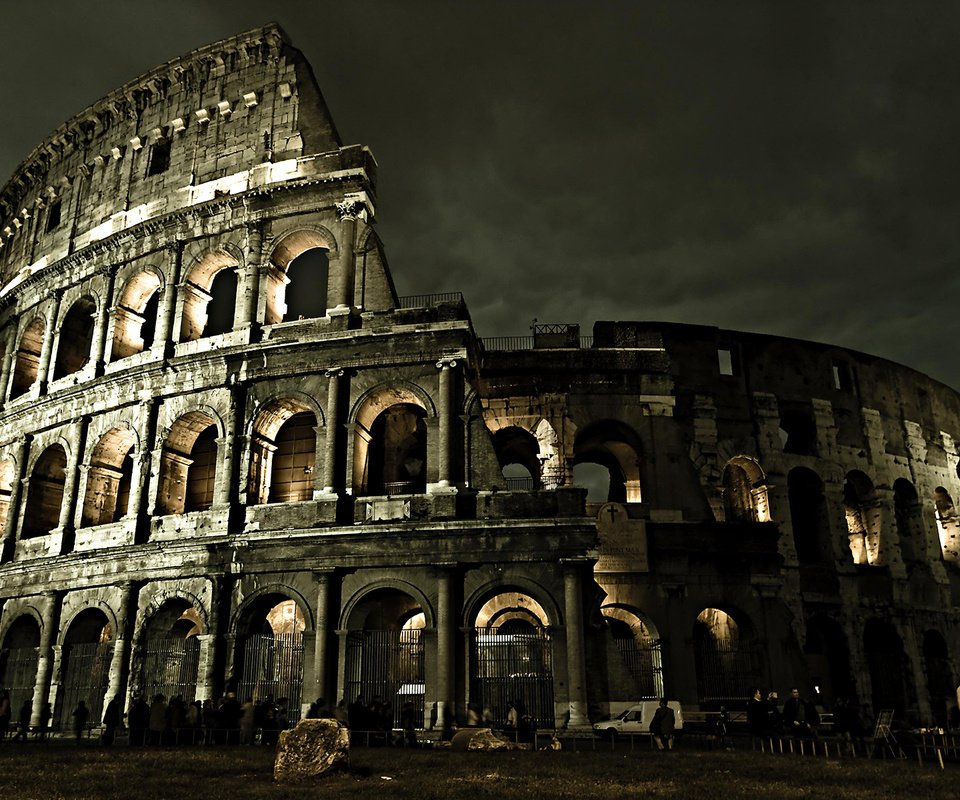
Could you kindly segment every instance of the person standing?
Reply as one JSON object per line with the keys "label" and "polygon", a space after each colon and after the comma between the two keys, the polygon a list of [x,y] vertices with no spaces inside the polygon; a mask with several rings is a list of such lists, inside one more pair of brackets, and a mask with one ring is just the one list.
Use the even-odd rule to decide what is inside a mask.
{"label": "person standing", "polygon": [[9,729],[12,713],[12,708],[9,693],[5,688],[0,694],[0,741],[5,739]]}
{"label": "person standing", "polygon": [[759,688],[754,688],[747,704],[747,720],[751,735],[758,738],[764,737],[768,731],[768,719],[767,706],[763,699]]}
{"label": "person standing", "polygon": [[115,740],[116,730],[120,723],[121,719],[121,713],[118,699],[115,697],[110,700],[104,712],[103,721],[104,729],[101,741],[104,746],[112,746]]}
{"label": "person standing", "polygon": [[19,740],[26,743],[29,730],[32,713],[32,701],[28,699],[20,706],[18,720],[19,728],[14,740]]}
{"label": "person standing", "polygon": [[85,701],[80,700],[77,706],[72,713],[75,737],[78,745],[80,744],[83,734],[87,727],[87,723],[89,718],[89,710],[86,706]]}

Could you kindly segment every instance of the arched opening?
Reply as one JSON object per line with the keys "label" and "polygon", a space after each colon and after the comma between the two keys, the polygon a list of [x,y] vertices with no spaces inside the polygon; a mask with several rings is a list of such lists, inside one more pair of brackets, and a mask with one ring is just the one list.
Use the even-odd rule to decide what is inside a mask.
{"label": "arched opening", "polygon": [[508,490],[531,490],[539,487],[540,462],[539,457],[540,448],[537,440],[531,433],[517,426],[510,426],[496,431],[493,436],[493,443]]}
{"label": "arched opening", "polygon": [[237,261],[226,252],[218,251],[205,255],[192,267],[182,288],[182,311],[179,341],[184,342],[228,332],[233,329],[237,292]]}
{"label": "arched opening", "polygon": [[237,696],[241,703],[252,697],[255,703],[271,700],[288,709],[288,719],[294,722],[299,719],[302,693],[305,619],[296,601],[281,593],[271,593],[258,597],[246,610],[238,625],[234,672]]}
{"label": "arched opening", "polygon": [[265,278],[266,315],[265,323],[269,325],[283,321],[321,317],[325,316],[328,293],[329,269],[328,249],[329,245],[325,237],[314,231],[298,231],[284,237],[271,254],[271,269]]}
{"label": "arched opening", "polygon": [[725,465],[721,479],[725,517],[727,522],[763,522],[770,521],[766,479],[761,468],[755,460],[745,456],[735,456]]}
{"label": "arched opening", "polygon": [[152,271],[142,271],[128,280],[121,293],[117,305],[113,311],[114,319],[114,335],[110,358],[111,362],[139,353],[153,347],[159,306],[161,281],[160,276]]}
{"label": "arched opening", "polygon": [[348,623],[344,695],[350,702],[351,727],[360,730],[387,730],[401,726],[401,716],[404,704],[411,703],[417,728],[424,727],[425,672],[423,631],[426,621],[424,610],[413,597],[396,589],[381,589],[372,592],[361,599],[351,612]]}
{"label": "arched opening", "polygon": [[15,463],[11,460],[0,461],[0,540],[5,535],[6,531],[10,500],[12,495],[13,483],[15,476]]}
{"label": "arched opening", "polygon": [[903,562],[909,565],[926,562],[926,553],[922,508],[915,488],[909,480],[901,478],[893,483],[895,520]]}
{"label": "arched opening", "polygon": [[471,700],[482,708],[485,717],[489,711],[496,726],[503,726],[512,705],[519,703],[517,711],[525,711],[543,728],[554,724],[554,681],[552,665],[552,648],[547,614],[539,602],[526,592],[506,590],[489,597],[476,614],[471,673]]}
{"label": "arched opening", "polygon": [[64,493],[67,458],[64,448],[58,444],[53,444],[44,450],[33,467],[29,483],[21,537],[25,539],[48,534],[58,527]]}
{"label": "arched opening", "polygon": [[39,316],[32,320],[23,333],[17,350],[13,376],[10,393],[10,399],[17,398],[28,392],[38,379],[39,364],[45,330],[44,320]]}
{"label": "arched opening", "polygon": [[159,694],[170,700],[179,698],[178,703],[184,706],[195,700],[200,649],[199,635],[205,633],[202,620],[196,608],[184,598],[174,598],[166,601],[147,620],[144,626],[140,647],[135,656],[140,668],[133,671],[139,677],[139,693],[148,700]]}
{"label": "arched opening", "polygon": [[178,514],[209,509],[213,505],[216,470],[218,429],[212,417],[202,411],[194,411],[180,417],[173,425],[164,443],[161,458],[157,504],[158,514]]}
{"label": "arched opening", "polygon": [[694,624],[693,637],[697,676],[699,701],[702,705],[743,704],[750,696],[750,687],[761,683],[753,665],[753,656],[749,638],[731,614],[718,608],[706,608],[699,614]]}
{"label": "arched opening", "polygon": [[949,725],[949,709],[958,702],[955,690],[954,674],[946,641],[938,631],[928,629],[923,636],[923,657],[925,674],[934,726],[946,729]]}
{"label": "arched opening", "polygon": [[86,527],[117,522],[127,514],[133,470],[133,449],[135,441],[131,430],[123,428],[114,428],[107,432],[98,442],[92,453],[84,496],[81,526]]}
{"label": "arched opening", "polygon": [[850,667],[847,643],[840,625],[834,620],[824,616],[818,616],[809,620],[807,624],[804,653],[816,696],[815,702],[833,707],[838,699],[855,700],[855,688]]}
{"label": "arched opening", "polygon": [[784,453],[799,455],[816,455],[816,439],[817,435],[816,426],[811,410],[807,408],[784,409],[781,414],[779,431]]}
{"label": "arched opening", "polygon": [[960,556],[960,522],[951,495],[943,486],[935,488],[934,498],[936,513],[936,520],[942,556],[951,560],[957,560]]}
{"label": "arched opening", "polygon": [[788,475],[788,492],[794,540],[798,560],[801,565],[825,564],[831,562],[828,514],[822,482],[816,473],[806,468],[800,467],[791,470]]}
{"label": "arched opening", "polygon": [[878,564],[881,523],[879,503],[871,480],[865,473],[855,470],[847,474],[843,492],[845,516],[850,551],[854,564]]}
{"label": "arched opening", "polygon": [[611,702],[634,702],[638,699],[658,699],[666,695],[664,684],[661,641],[652,625],[633,612],[616,606],[609,606],[602,609],[606,630],[606,643],[608,690],[607,694]]}
{"label": "arched opening", "polygon": [[[608,476],[608,494],[600,502],[641,502],[640,476],[641,448],[639,437],[627,426],[615,420],[605,420],[590,425],[578,433],[574,445],[574,485],[580,485],[575,481],[585,472],[575,469],[580,464],[594,464],[606,469]],[[590,500],[589,491],[598,487],[586,486]]]}
{"label": "arched opening", "polygon": [[79,299],[70,307],[61,324],[59,334],[53,379],[55,380],[80,371],[90,360],[95,317],[97,312],[97,307],[93,297],[85,296]]}
{"label": "arched opening", "polygon": [[299,400],[286,398],[273,401],[259,411],[253,423],[250,472],[248,486],[248,504],[297,502],[312,499],[315,484],[317,420],[315,413]]}
{"label": "arched opening", "polygon": [[9,692],[11,711],[14,716],[24,702],[32,702],[37,674],[40,639],[40,627],[36,620],[27,614],[23,614],[14,620],[5,634],[0,652],[0,685]]}
{"label": "arched opening", "polygon": [[[368,400],[361,414],[357,416],[354,453],[354,483],[359,495],[391,495],[421,493],[425,491],[427,475],[427,439],[426,412],[417,399],[407,392],[389,392]],[[391,398],[400,401],[390,403]]]}
{"label": "arched opening", "polygon": [[109,674],[114,646],[114,633],[106,615],[98,609],[88,608],[78,614],[71,623],[64,637],[61,659],[61,679],[54,716],[55,723],[62,729],[69,729],[72,719],[72,713],[80,701],[84,702],[89,712],[89,721],[102,720],[104,699],[109,683]]}
{"label": "arched opening", "polygon": [[870,619],[866,624],[864,631],[864,650],[871,681],[871,696],[874,714],[879,714],[880,710],[892,709],[902,715],[907,705],[905,691],[905,656],[902,641],[891,623],[877,619]]}

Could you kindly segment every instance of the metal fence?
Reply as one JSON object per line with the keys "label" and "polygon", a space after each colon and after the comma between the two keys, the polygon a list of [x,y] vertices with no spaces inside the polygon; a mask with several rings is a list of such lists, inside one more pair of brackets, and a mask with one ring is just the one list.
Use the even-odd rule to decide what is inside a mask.
{"label": "metal fence", "polygon": [[645,639],[640,641],[632,637],[615,637],[614,642],[624,665],[633,679],[638,699],[655,699],[665,696],[664,690],[661,643],[659,639]]}
{"label": "metal fence", "polygon": [[143,666],[142,688],[147,699],[161,693],[167,699],[180,695],[187,704],[195,699],[199,657],[199,641],[195,636],[187,639],[176,639],[170,638],[147,640]]}
{"label": "metal fence", "polygon": [[392,717],[392,727],[402,727],[403,706],[408,702],[413,703],[415,727],[424,728],[424,689],[425,685],[424,654],[421,629],[393,631],[349,631],[347,638],[345,689],[347,699],[353,702],[359,698],[367,705],[379,699],[379,703],[389,705],[388,715]]}
{"label": "metal fence", "polygon": [[102,718],[104,697],[109,684],[109,675],[114,647],[113,642],[64,645],[61,668],[62,679],[55,713],[56,724],[62,729],[69,729],[72,725],[73,719],[72,715],[81,700],[85,702],[88,712],[88,721],[94,724],[99,723]]}
{"label": "metal fence", "polygon": [[448,292],[446,293],[439,293],[402,296],[398,298],[399,304],[399,308],[403,309],[420,308],[427,308],[432,307],[441,303],[452,302],[463,302],[463,296],[461,292]]}
{"label": "metal fence", "polygon": [[275,700],[286,699],[290,721],[299,720],[302,693],[304,648],[302,632],[286,634],[250,636],[244,641],[242,675],[238,688],[238,698],[242,704],[250,696],[258,703],[271,694]]}
{"label": "metal fence", "polygon": [[710,636],[701,636],[696,639],[695,655],[697,670],[699,699],[701,703],[743,701],[749,697],[749,690],[754,681],[751,654],[735,640],[717,639]]}
{"label": "metal fence", "polygon": [[529,633],[501,632],[496,628],[478,628],[475,633],[473,658],[474,668],[471,701],[479,705],[485,714],[489,709],[496,727],[505,724],[511,705],[519,700],[540,726],[553,726],[554,708],[551,640],[548,631],[541,629]]}
{"label": "metal fence", "polygon": [[4,650],[0,654],[0,684],[10,692],[11,711],[15,715],[25,700],[32,700],[35,686],[38,663],[38,647],[27,647]]}

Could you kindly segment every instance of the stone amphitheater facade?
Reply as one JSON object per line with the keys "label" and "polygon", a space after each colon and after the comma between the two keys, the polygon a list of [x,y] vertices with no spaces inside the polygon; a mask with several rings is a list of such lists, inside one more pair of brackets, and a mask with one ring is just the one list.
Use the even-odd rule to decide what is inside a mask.
{"label": "stone amphitheater facade", "polygon": [[501,722],[515,697],[537,714],[541,728],[584,725],[641,698],[665,694],[702,709],[743,701],[751,684],[781,690],[797,684],[829,707],[840,694],[933,723],[955,706],[960,647],[960,544],[957,513],[960,395],[909,368],[838,347],[691,325],[599,322],[588,339],[574,326],[538,326],[530,339],[478,339],[459,295],[398,298],[376,230],[376,162],[367,147],[342,143],[307,62],[273,24],[198,50],[132,81],[66,122],[27,157],[0,194],[0,527],[0,679],[16,707],[30,700],[36,724],[48,702],[59,725],[82,698],[97,716],[107,700],[159,693],[203,700],[226,695],[286,698],[293,717],[315,698],[381,700],[395,710],[412,701],[427,728],[474,705]]}

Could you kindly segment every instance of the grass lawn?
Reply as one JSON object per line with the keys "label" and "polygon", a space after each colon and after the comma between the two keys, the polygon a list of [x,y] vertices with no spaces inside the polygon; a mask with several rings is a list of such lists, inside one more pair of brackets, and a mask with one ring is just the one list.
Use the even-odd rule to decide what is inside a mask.
{"label": "grass lawn", "polygon": [[635,751],[473,753],[367,748],[353,749],[350,772],[331,775],[313,784],[277,785],[272,780],[273,752],[266,748],[100,748],[93,745],[76,747],[64,743],[19,745],[7,742],[0,746],[0,796],[5,800],[54,800],[84,798],[103,800],[249,800],[267,798],[416,798],[485,798],[660,798],[818,798],[842,800],[910,797],[925,800],[956,800],[960,795],[960,767],[947,764],[947,769],[908,762],[828,759],[747,752],[684,750],[662,755],[643,749]]}

